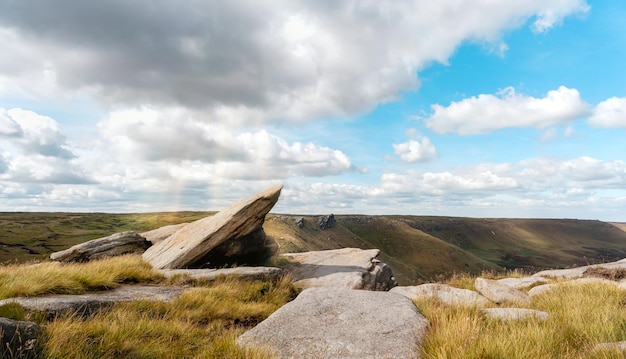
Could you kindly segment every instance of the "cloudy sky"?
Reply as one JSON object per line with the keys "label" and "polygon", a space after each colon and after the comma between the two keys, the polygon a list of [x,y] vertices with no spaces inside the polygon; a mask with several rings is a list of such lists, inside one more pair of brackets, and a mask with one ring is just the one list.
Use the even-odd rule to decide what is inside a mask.
{"label": "cloudy sky", "polygon": [[305,214],[337,213],[439,215],[486,217],[520,217],[585,218],[626,222],[626,1],[542,0],[424,0],[370,1],[225,0],[153,1],[1,0],[0,13],[0,211],[73,211],[136,212],[182,210],[215,210],[279,182],[285,186],[275,212]]}

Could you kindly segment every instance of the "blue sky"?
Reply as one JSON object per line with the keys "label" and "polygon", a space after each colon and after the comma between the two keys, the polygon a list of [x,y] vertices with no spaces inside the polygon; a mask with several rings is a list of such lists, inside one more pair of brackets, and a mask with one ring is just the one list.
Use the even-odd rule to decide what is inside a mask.
{"label": "blue sky", "polygon": [[75,211],[134,212],[184,210],[217,210],[240,198],[281,182],[285,187],[274,212],[307,214],[336,213],[437,215],[490,217],[582,218],[626,222],[626,71],[626,3],[618,1],[394,1],[216,1],[128,3],[116,0],[97,2],[11,0],[0,3],[0,195],[0,211]]}

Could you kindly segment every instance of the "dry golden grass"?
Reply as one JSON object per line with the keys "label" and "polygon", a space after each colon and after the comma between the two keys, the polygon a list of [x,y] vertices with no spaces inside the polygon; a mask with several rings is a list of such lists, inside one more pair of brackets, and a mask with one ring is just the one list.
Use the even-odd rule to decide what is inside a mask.
{"label": "dry golden grass", "polygon": [[626,340],[626,291],[610,284],[586,284],[572,285],[565,284],[534,298],[528,308],[546,311],[551,315],[547,321],[532,319],[517,321],[505,321],[490,319],[483,316],[478,308],[449,307],[433,300],[420,300],[415,303],[430,321],[430,329],[424,343],[423,358],[430,358],[570,358],[574,359],[593,358],[624,358],[624,353],[603,351],[593,352],[594,346],[599,343]]}

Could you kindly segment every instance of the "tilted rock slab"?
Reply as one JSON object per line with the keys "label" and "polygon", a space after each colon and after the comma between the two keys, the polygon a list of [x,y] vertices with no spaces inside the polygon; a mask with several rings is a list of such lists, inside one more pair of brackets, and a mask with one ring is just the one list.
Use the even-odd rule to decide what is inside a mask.
{"label": "tilted rock slab", "polygon": [[529,295],[521,291],[502,284],[495,280],[478,277],[476,278],[474,286],[478,292],[488,299],[498,304],[506,302],[515,302],[525,304],[530,302],[530,298]]}
{"label": "tilted rock slab", "polygon": [[424,337],[428,323],[409,299],[395,293],[328,288],[311,288],[305,290],[293,301],[285,305],[261,323],[238,338],[238,344],[249,347],[263,347],[268,349],[278,358],[415,358],[419,357],[421,341]]}
{"label": "tilted rock slab", "polygon": [[482,313],[489,318],[494,319],[506,321],[513,321],[529,319],[537,319],[541,321],[546,321],[549,317],[549,313],[542,311],[530,309],[522,308],[486,308],[481,310]]}
{"label": "tilted rock slab", "polygon": [[295,285],[301,288],[322,287],[375,290],[387,290],[397,285],[390,267],[376,259],[380,252],[378,249],[365,250],[356,248],[344,248],[335,250],[314,251],[301,253],[288,253],[282,255],[292,263],[285,268],[293,278]]}
{"label": "tilted rock slab", "polygon": [[172,278],[178,275],[182,275],[187,276],[193,279],[201,279],[210,281],[222,276],[232,276],[243,279],[252,279],[275,278],[282,274],[282,269],[274,267],[237,267],[235,268],[209,269],[172,269],[158,270],[161,274],[168,278]]}
{"label": "tilted rock slab", "polygon": [[161,227],[145,232],[141,233],[141,235],[154,245],[164,240],[185,226],[190,223],[181,223],[179,224],[169,225]]}
{"label": "tilted rock slab", "polygon": [[472,307],[474,306],[479,307],[486,306],[492,302],[477,292],[471,290],[456,288],[448,285],[435,283],[429,283],[416,286],[400,286],[392,288],[389,292],[400,294],[410,299],[415,300],[425,298],[434,298],[450,306],[458,305]]}
{"label": "tilted rock slab", "polygon": [[283,186],[279,185],[256,194],[250,198],[235,203],[226,209],[212,216],[204,218],[186,225],[164,240],[150,247],[143,255],[144,260],[152,264],[155,269],[175,269],[193,266],[213,249],[229,240],[244,237],[262,229],[265,217],[277,201]]}
{"label": "tilted rock slab", "polygon": [[6,318],[0,317],[0,358],[26,358],[35,357],[36,353],[35,351],[38,338],[41,331],[39,325],[33,322],[11,320]]}
{"label": "tilted rock slab", "polygon": [[172,301],[183,293],[186,289],[177,287],[149,286],[136,286],[124,286],[112,290],[76,295],[50,295],[38,297],[19,297],[0,300],[0,306],[12,303],[16,303],[29,310],[45,312],[48,317],[54,317],[58,315],[70,314],[74,314],[82,316],[87,316],[103,308],[111,306],[116,303],[121,302],[127,302],[135,300],[162,301]]}
{"label": "tilted rock slab", "polygon": [[86,242],[70,247],[69,249],[53,253],[49,256],[51,260],[66,262],[84,262],[97,259],[127,254],[142,254],[151,245],[145,238],[133,231],[128,231],[114,234],[110,236],[97,239]]}

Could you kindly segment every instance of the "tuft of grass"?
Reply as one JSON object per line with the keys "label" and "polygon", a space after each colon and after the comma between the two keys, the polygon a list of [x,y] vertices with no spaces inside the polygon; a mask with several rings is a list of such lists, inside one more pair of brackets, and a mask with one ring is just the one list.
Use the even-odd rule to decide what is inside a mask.
{"label": "tuft of grass", "polygon": [[591,283],[574,285],[564,284],[547,293],[534,297],[528,308],[549,312],[550,316],[546,321],[531,319],[516,321],[504,321],[486,318],[477,308],[457,307],[449,307],[433,299],[416,301],[416,304],[430,322],[430,328],[425,340],[422,354],[424,358],[568,358],[576,359],[589,358],[623,358],[623,353],[604,351],[593,352],[593,348],[599,343],[626,340],[626,291],[610,284]]}
{"label": "tuft of grass", "polygon": [[0,299],[21,296],[33,296],[45,294],[78,294],[90,291],[115,288],[122,283],[141,283],[161,281],[162,277],[148,264],[142,261],[141,255],[127,255],[83,263],[76,263],[64,264],[56,262],[45,262],[34,264],[27,264],[4,266],[0,266]]}
{"label": "tuft of grass", "polygon": [[207,286],[193,288],[171,303],[139,301],[115,305],[109,312],[102,312],[87,320],[76,317],[60,318],[48,324],[45,330],[46,339],[45,354],[46,358],[62,358],[71,357],[96,358],[271,358],[270,354],[262,350],[244,349],[236,345],[236,339],[246,329],[255,325],[296,296],[297,292],[288,278],[271,281],[245,281],[232,278],[220,278]]}

